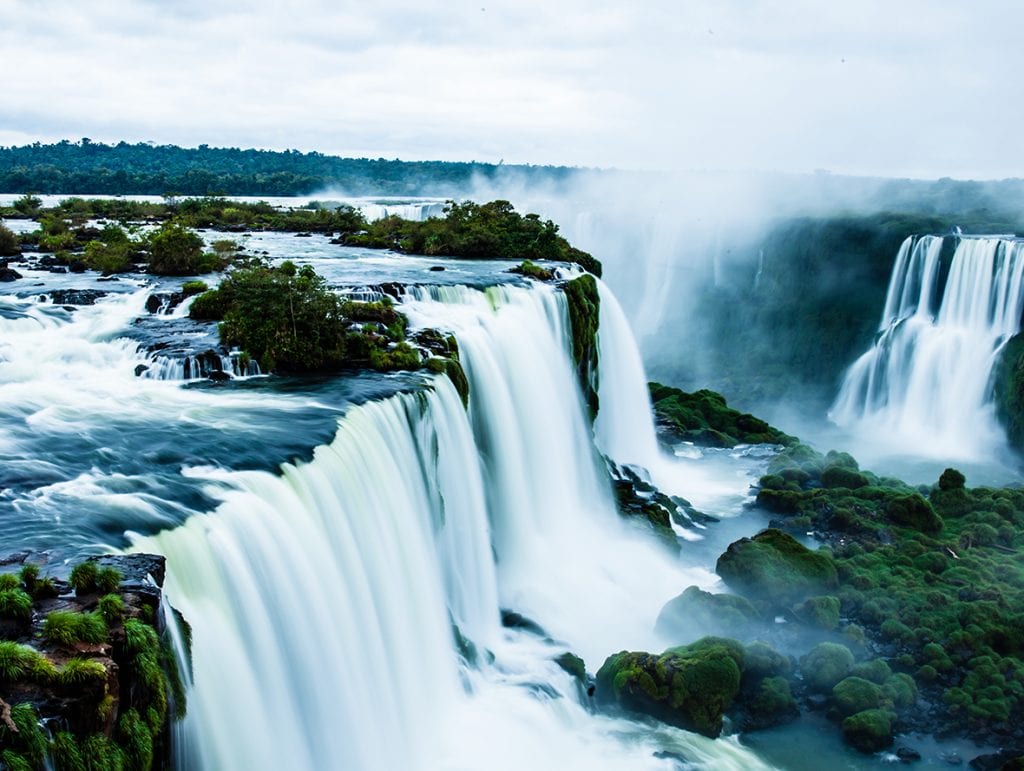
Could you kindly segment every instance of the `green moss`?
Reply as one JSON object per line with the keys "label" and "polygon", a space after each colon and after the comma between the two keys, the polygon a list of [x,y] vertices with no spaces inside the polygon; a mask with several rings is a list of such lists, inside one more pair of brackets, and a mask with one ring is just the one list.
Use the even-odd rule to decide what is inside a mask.
{"label": "green moss", "polygon": [[789,683],[785,678],[776,676],[763,679],[756,687],[751,697],[746,700],[745,706],[749,716],[746,729],[768,727],[786,722],[797,717],[800,712],[792,695]]}
{"label": "green moss", "polygon": [[882,659],[874,659],[870,661],[859,663],[853,668],[851,674],[856,677],[865,679],[878,685],[882,685],[892,677],[892,671],[888,664]]}
{"label": "green moss", "polygon": [[582,683],[586,682],[586,672],[584,660],[568,651],[555,658],[556,663],[566,672],[578,681]]}
{"label": "green moss", "polygon": [[744,679],[758,680],[764,678],[789,674],[791,668],[791,663],[789,658],[780,654],[765,642],[757,641],[744,647],[743,671]]}
{"label": "green moss", "polygon": [[628,709],[651,715],[665,722],[713,737],[720,734],[724,712],[739,692],[743,650],[737,643],[719,638],[705,638],[690,645],[671,649],[658,656],[650,654],[622,652],[609,657],[596,675],[598,700],[606,702],[616,702]]}
{"label": "green moss", "polygon": [[840,488],[856,489],[865,487],[870,484],[870,480],[863,474],[846,466],[833,464],[825,467],[820,476],[821,482],[826,488]]}
{"label": "green moss", "polygon": [[794,614],[799,621],[810,626],[830,631],[838,627],[840,620],[840,600],[834,596],[817,596],[809,598],[794,608]]}
{"label": "green moss", "polygon": [[529,260],[525,260],[516,267],[511,272],[541,281],[551,281],[554,277],[554,271],[544,268]]}
{"label": "green moss", "polygon": [[887,518],[896,523],[925,533],[936,533],[942,530],[944,523],[929,503],[919,493],[897,496],[889,499],[886,505],[885,511]]}
{"label": "green moss", "polygon": [[846,718],[842,724],[842,731],[844,739],[858,750],[867,753],[873,753],[881,750],[891,745],[893,741],[892,721],[894,716],[891,712],[880,709],[871,709],[857,713]]}
{"label": "green moss", "polygon": [[730,408],[722,395],[710,390],[700,390],[690,394],[652,381],[648,385],[656,417],[660,426],[676,441],[688,441],[705,446],[730,447],[740,444],[792,444],[797,440],[753,416]]}
{"label": "green moss", "polygon": [[731,544],[717,561],[716,572],[730,585],[746,594],[779,603],[800,600],[828,589],[834,589],[838,584],[836,569],[830,556],[821,552],[812,552],[787,534],[775,529],[768,529],[750,538],[744,538]]}
{"label": "green moss", "polygon": [[893,675],[885,681],[882,691],[886,699],[890,701],[896,709],[904,709],[913,705],[917,698],[918,691],[917,686],[913,678],[905,673],[898,673]]}
{"label": "green moss", "polygon": [[840,714],[845,717],[866,710],[879,708],[883,697],[882,688],[870,681],[856,676],[851,676],[845,678],[835,685],[832,691],[832,700]]}
{"label": "green moss", "polygon": [[563,288],[568,305],[569,317],[572,334],[572,354],[579,382],[592,419],[596,416],[599,405],[596,379],[598,370],[598,336],[600,297],[596,281],[593,275],[584,275],[566,283]]}
{"label": "green moss", "polygon": [[828,642],[823,642],[814,647],[811,651],[800,659],[800,666],[804,679],[810,688],[817,691],[829,691],[841,680],[847,676],[854,664],[854,656],[846,646]]}

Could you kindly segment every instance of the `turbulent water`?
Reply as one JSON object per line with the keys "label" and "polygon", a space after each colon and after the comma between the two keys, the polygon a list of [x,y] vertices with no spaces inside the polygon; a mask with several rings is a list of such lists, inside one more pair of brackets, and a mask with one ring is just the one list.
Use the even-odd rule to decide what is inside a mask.
{"label": "turbulent water", "polygon": [[849,369],[830,415],[839,424],[916,453],[949,459],[981,457],[1004,444],[994,408],[990,376],[1004,342],[1019,331],[1024,303],[1024,242],[1000,238],[959,238],[948,266],[942,259],[944,238],[929,236],[906,239],[896,258],[877,340]]}
{"label": "turbulent water", "polygon": [[[595,715],[575,682],[552,661],[566,649],[582,654],[594,671],[606,655],[624,648],[664,648],[651,629],[661,605],[689,583],[711,584],[716,579],[701,568],[686,569],[646,535],[624,524],[615,511],[569,361],[565,297],[551,289],[434,287],[410,290],[404,309],[413,321],[454,331],[471,388],[468,412],[445,378],[425,390],[350,409],[331,444],[318,448],[311,463],[286,466],[281,475],[194,468],[189,474],[222,502],[216,510],[135,545],[169,555],[168,594],[193,624],[195,673],[190,710],[178,743],[182,768],[357,768],[362,769],[677,768],[666,752],[710,768],[758,769],[764,764],[730,738],[713,742],[679,730]],[[617,410],[623,399],[609,361],[601,367],[603,410]],[[501,627],[500,609],[515,610],[544,628],[546,636]],[[645,393],[635,411],[650,422]],[[601,434],[614,444],[615,429],[606,426]]]}

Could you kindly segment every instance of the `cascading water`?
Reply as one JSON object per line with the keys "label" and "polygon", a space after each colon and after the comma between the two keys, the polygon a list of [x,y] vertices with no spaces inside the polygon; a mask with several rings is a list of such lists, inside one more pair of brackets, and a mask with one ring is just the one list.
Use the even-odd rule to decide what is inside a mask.
{"label": "cascading water", "polygon": [[1024,303],[1024,242],[1002,238],[960,238],[942,285],[942,237],[907,238],[896,259],[876,343],[850,367],[829,416],[838,424],[927,455],[968,459],[983,456],[1002,443],[1002,432],[995,419],[990,379],[1003,343],[1019,331]]}
{"label": "cascading water", "polygon": [[[568,354],[565,298],[548,287],[477,290],[452,287],[411,290],[403,306],[412,321],[453,330],[471,389],[468,412],[444,377],[427,390],[353,408],[340,422],[337,437],[307,464],[285,466],[282,475],[192,469],[222,503],[216,511],[135,545],[169,555],[168,594],[194,626],[195,684],[179,754],[182,768],[495,769],[669,769],[675,762],[654,755],[661,749],[715,769],[753,769],[763,765],[731,738],[714,742],[680,731],[590,714],[575,684],[551,659],[568,648],[583,655],[594,670],[607,654],[624,648],[664,648],[651,629],[660,606],[690,583],[709,585],[715,578],[700,569],[686,569],[617,517],[594,449]],[[543,626],[551,639],[500,626],[499,608],[512,608]],[[461,664],[451,624],[476,647]]]}

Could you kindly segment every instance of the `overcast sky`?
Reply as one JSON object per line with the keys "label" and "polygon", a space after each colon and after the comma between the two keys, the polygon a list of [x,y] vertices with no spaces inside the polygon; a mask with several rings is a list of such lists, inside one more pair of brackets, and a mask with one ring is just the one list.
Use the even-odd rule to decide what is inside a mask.
{"label": "overcast sky", "polygon": [[341,155],[645,168],[814,171],[892,176],[997,178],[1024,175],[1024,4],[1018,0],[658,0],[611,3],[594,0],[419,0],[248,0],[0,0],[0,145],[65,138],[312,150]]}

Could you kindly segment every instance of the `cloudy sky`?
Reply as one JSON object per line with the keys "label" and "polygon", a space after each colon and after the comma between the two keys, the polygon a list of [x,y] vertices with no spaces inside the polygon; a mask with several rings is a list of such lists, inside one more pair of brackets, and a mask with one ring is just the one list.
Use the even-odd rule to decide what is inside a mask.
{"label": "cloudy sky", "polygon": [[1024,48],[1020,41],[1024,10],[1021,0],[655,0],[611,3],[598,0],[358,0],[0,0],[0,145],[65,138],[312,150],[341,155],[648,168],[813,171],[896,176],[998,178],[1024,175]]}

